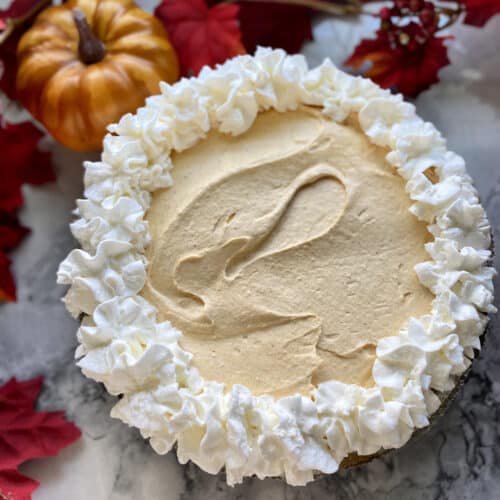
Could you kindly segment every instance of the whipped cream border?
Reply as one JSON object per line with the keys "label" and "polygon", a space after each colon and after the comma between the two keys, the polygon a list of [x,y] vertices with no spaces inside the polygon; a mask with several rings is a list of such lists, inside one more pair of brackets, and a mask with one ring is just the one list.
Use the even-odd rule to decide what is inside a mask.
{"label": "whipped cream border", "polygon": [[[123,395],[110,414],[139,429],[157,453],[166,453],[175,445],[180,463],[191,460],[207,472],[215,473],[225,467],[228,484],[240,483],[245,476],[283,476],[289,484],[302,485],[313,479],[314,472],[333,473],[350,452],[366,455],[403,445],[417,428],[423,427],[473,359],[490,313],[494,311],[489,224],[461,157],[449,151],[439,131],[416,115],[414,106],[367,80],[340,72],[329,60],[311,71],[302,55],[288,56],[283,51],[259,48],[254,56],[239,56],[214,69],[204,68],[197,78],[183,79],[173,85],[161,84],[161,94],[147,99],[145,106],[110,126],[104,141],[101,161],[85,163],[85,199],[77,200],[76,219],[70,226],[82,249],[74,249],[60,265],[57,282],[71,286],[64,300],[73,316],[85,315],[77,334],[80,344],[75,354],[85,375],[104,384],[110,393]],[[386,158],[406,181],[406,189],[413,202],[410,212],[427,223],[434,240],[425,246],[431,259],[414,267],[421,283],[435,294],[430,315],[410,319],[399,333],[379,341],[373,371],[373,389],[331,381],[321,383],[308,399],[300,394],[276,400],[269,396],[255,396],[243,385],[234,385],[226,394],[221,384],[203,379],[191,363],[192,356],[178,345],[181,334],[168,322],[157,323],[155,308],[138,294],[147,280],[145,250],[150,238],[145,214],[150,205],[152,191],[172,185],[170,152],[186,150],[204,137],[211,128],[237,136],[248,130],[260,111],[270,109],[282,112],[296,109],[300,104],[320,106],[328,117],[340,123],[353,113],[371,142],[388,150]],[[432,166],[439,180],[434,184],[424,173]]]}

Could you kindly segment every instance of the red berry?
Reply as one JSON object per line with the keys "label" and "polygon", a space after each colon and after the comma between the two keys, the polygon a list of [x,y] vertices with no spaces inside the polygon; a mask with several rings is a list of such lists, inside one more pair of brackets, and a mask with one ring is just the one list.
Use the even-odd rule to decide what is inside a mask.
{"label": "red berry", "polygon": [[392,24],[390,21],[391,20],[382,20],[381,23],[381,29],[382,31],[386,32],[390,31],[393,25]]}
{"label": "red berry", "polygon": [[398,33],[398,40],[400,45],[402,46],[406,46],[410,43],[411,39],[409,34],[403,31]]}
{"label": "red berry", "polygon": [[389,44],[392,47],[390,48],[394,48],[397,46],[397,42],[395,33],[393,32],[388,32],[387,37]]}
{"label": "red berry", "polygon": [[419,17],[421,22],[424,27],[428,29],[436,25],[436,20],[437,22],[436,16],[434,11],[429,9],[426,7],[419,13]]}
{"label": "red berry", "polygon": [[416,50],[418,48],[418,44],[416,40],[412,39],[413,40],[410,40],[407,46],[408,50],[412,52]]}
{"label": "red berry", "polygon": [[409,4],[409,0],[396,0],[395,3],[396,7],[399,9],[403,9],[407,8]]}
{"label": "red berry", "polygon": [[384,7],[380,9],[379,13],[379,17],[383,20],[389,21],[391,17],[391,9],[388,8],[388,7]]}
{"label": "red berry", "polygon": [[409,9],[413,12],[419,12],[424,6],[424,1],[422,0],[409,0]]}

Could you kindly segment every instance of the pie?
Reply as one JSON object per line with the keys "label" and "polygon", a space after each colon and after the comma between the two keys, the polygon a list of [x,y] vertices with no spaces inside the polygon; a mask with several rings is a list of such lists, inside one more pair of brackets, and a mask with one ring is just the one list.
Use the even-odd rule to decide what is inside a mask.
{"label": "pie", "polygon": [[77,218],[71,229],[83,248],[73,250],[59,268],[59,282],[71,285],[65,299],[69,312],[83,318],[79,331],[78,364],[86,375],[104,384],[109,392],[121,396],[111,415],[139,429],[159,454],[176,447],[180,462],[192,461],[211,474],[225,468],[228,484],[240,483],[245,476],[280,476],[293,485],[306,484],[317,473],[334,473],[341,466],[407,443],[416,429],[422,428],[455,388],[476,354],[493,305],[490,227],[461,157],[446,150],[446,142],[435,127],[416,116],[414,106],[363,78],[346,75],[327,61],[311,71],[302,56],[290,56],[279,50],[259,49],[254,56],[239,56],[214,69],[204,68],[197,78],[184,79],[172,86],[162,83],[161,95],[150,97],[143,108],[110,126],[100,161],[85,163],[85,198],[77,202]]}

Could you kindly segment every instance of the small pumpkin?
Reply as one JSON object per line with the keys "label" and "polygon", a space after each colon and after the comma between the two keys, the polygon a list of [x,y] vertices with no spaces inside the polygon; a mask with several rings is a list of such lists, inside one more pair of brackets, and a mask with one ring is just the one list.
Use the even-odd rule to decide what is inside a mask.
{"label": "small pumpkin", "polygon": [[20,101],[47,129],[59,142],[75,150],[82,151],[100,149],[107,125],[116,121],[124,114],[135,110],[143,104],[146,97],[158,93],[160,81],[173,82],[179,77],[179,67],[177,57],[159,20],[138,7],[130,0],[70,0],[62,5],[48,8],[37,17],[33,25],[22,37],[18,46],[17,90]]}

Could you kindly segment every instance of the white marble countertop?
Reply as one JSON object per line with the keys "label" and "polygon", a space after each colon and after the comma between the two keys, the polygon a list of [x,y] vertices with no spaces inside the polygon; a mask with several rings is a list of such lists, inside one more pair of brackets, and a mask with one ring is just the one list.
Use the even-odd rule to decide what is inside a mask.
{"label": "white marble countertop", "polygon": [[[36,188],[25,188],[26,201],[21,220],[34,231],[13,255],[18,287],[18,303],[0,305],[0,383],[13,375],[23,379],[43,373],[47,379],[39,403],[43,409],[64,409],[83,431],[82,439],[55,458],[37,460],[22,466],[22,471],[43,483],[33,496],[35,500],[91,500],[257,499],[261,500],[352,499],[471,499],[486,500],[500,498],[500,326],[496,317],[481,354],[474,364],[469,379],[445,414],[430,429],[403,448],[357,468],[319,479],[306,487],[292,488],[277,480],[250,479],[235,488],[227,487],[223,475],[210,476],[193,465],[180,466],[173,453],[158,457],[137,432],[108,417],[115,398],[107,395],[102,386],[84,378],[73,362],[77,324],[66,312],[60,300],[65,289],[55,284],[57,265],[74,245],[68,226],[75,199],[81,191],[82,156],[57,147],[55,151],[58,174],[57,183]],[[449,147],[464,156],[487,209],[498,243],[500,236],[500,19],[498,15],[482,30],[466,27],[457,27],[450,54],[453,65],[441,71],[442,82],[420,96],[416,102],[419,113],[436,124],[448,139]],[[328,54],[337,62],[347,56],[366,25],[351,25],[343,21],[321,21],[315,26],[316,42],[305,47],[304,51],[312,65]],[[495,266],[500,264],[498,252]]]}

